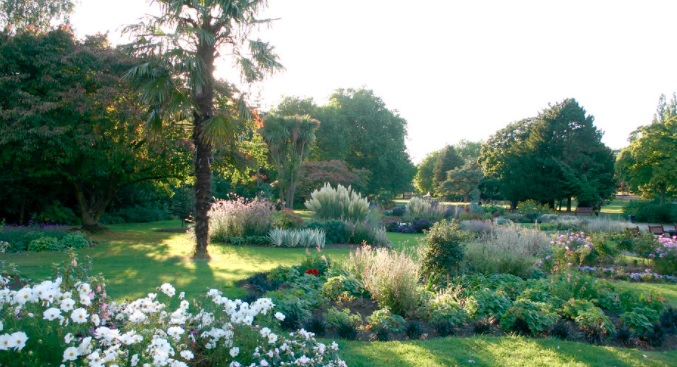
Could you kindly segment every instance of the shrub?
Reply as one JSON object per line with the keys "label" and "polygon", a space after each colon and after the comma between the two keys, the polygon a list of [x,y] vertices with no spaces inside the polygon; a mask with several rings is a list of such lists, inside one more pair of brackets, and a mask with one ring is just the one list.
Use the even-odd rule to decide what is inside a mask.
{"label": "shrub", "polygon": [[316,314],[311,316],[304,324],[304,329],[315,334],[319,336],[324,336],[326,332],[327,324],[324,316],[320,314]]}
{"label": "shrub", "polygon": [[275,247],[301,247],[308,248],[312,247],[317,248],[323,248],[325,244],[325,235],[323,231],[315,229],[311,229],[291,230],[287,229],[273,228],[268,233],[269,244]]}
{"label": "shrub", "polygon": [[28,251],[34,252],[53,251],[60,251],[66,248],[61,244],[57,238],[53,237],[42,237],[31,241],[28,246]]}
{"label": "shrub", "polygon": [[158,221],[171,219],[172,215],[169,209],[166,205],[152,206],[143,206],[137,205],[132,207],[124,208],[113,211],[110,215],[121,220],[125,223],[142,223]]}
{"label": "shrub", "polygon": [[591,307],[578,313],[575,320],[579,327],[583,332],[590,343],[601,344],[604,336],[614,334],[616,330],[611,320],[604,313],[599,307]]}
{"label": "shrub", "polygon": [[623,208],[623,213],[626,215],[634,215],[637,222],[660,223],[673,223],[677,222],[677,206],[671,203],[667,203],[662,205],[657,202],[635,200],[628,203],[628,205]]}
{"label": "shrub", "polygon": [[374,311],[367,319],[369,326],[373,329],[383,328],[390,331],[394,333],[398,333],[404,330],[406,324],[406,320],[401,316],[392,313],[389,308],[386,308]]}
{"label": "shrub", "polygon": [[477,320],[482,319],[495,320],[499,320],[506,311],[511,307],[512,303],[508,296],[504,292],[492,290],[486,288],[475,292],[467,299],[465,308],[472,319]]}
{"label": "shrub", "polygon": [[283,208],[283,209],[279,211],[275,211],[272,215],[271,220],[271,225],[273,228],[290,229],[300,229],[303,225],[303,218],[297,214],[291,209],[287,208]]}
{"label": "shrub", "polygon": [[[3,230],[0,231],[0,240],[8,243],[5,251],[10,253],[17,252],[27,251],[30,243],[35,240],[45,237],[51,237],[55,238],[59,241],[58,250],[62,250],[63,243],[61,242],[64,237],[68,236],[69,227],[56,225],[44,225],[42,226],[29,226],[25,227],[11,226],[4,226]],[[45,249],[41,251],[53,251]]]}
{"label": "shrub", "polygon": [[550,334],[554,337],[561,340],[568,340],[571,334],[571,330],[568,323],[564,320],[560,319],[554,324],[551,329]]}
{"label": "shrub", "polygon": [[405,215],[406,211],[406,207],[404,206],[396,206],[390,211],[389,215],[394,216],[401,217]]}
{"label": "shrub", "polygon": [[266,236],[271,227],[272,219],[272,215],[275,209],[273,204],[263,199],[257,198],[253,200],[248,200],[240,197],[236,197],[230,200],[220,200],[212,204],[209,214],[210,218],[209,228],[210,232],[210,239],[214,241],[227,242],[228,237],[260,236]]}
{"label": "shrub", "polygon": [[357,327],[362,321],[361,315],[351,313],[349,309],[339,310],[333,307],[327,311],[325,318],[328,326],[334,328],[339,336],[345,339],[352,340],[356,338],[357,334]]}
{"label": "shrub", "polygon": [[60,224],[67,225],[71,225],[78,224],[79,220],[78,216],[74,213],[72,209],[64,206],[61,202],[57,200],[43,209],[42,212],[32,218],[34,222],[41,223]]}
{"label": "shrub", "polygon": [[533,222],[542,215],[545,214],[550,213],[552,210],[546,205],[530,199],[522,202],[518,203],[517,210],[518,213],[523,215]]}
{"label": "shrub", "polygon": [[354,222],[360,222],[366,219],[369,209],[369,202],[358,193],[352,190],[350,186],[347,188],[339,184],[336,188],[332,188],[330,184],[326,183],[321,189],[313,191],[310,199],[305,202],[305,206],[310,210],[314,212],[314,216],[318,219],[323,220],[342,220]]}
{"label": "shrub", "polygon": [[447,277],[452,273],[456,273],[463,259],[463,248],[461,244],[467,237],[466,233],[462,232],[454,221],[450,222],[444,220],[435,224],[426,235],[424,245],[421,251],[420,258],[422,273],[426,278]]}
{"label": "shrub", "polygon": [[500,325],[504,330],[517,332],[524,335],[537,335],[545,331],[550,329],[558,317],[549,304],[522,299],[518,299],[501,317]]}
{"label": "shrub", "polygon": [[356,297],[364,297],[368,296],[368,292],[355,276],[351,274],[341,275],[328,278],[322,288],[323,295],[328,298],[334,300],[349,300]]}
{"label": "shrub", "polygon": [[449,289],[437,294],[427,302],[426,306],[427,316],[434,326],[441,326],[451,332],[453,328],[461,327],[463,325],[468,321],[469,317],[468,313],[460,303],[459,294],[453,290]]}
{"label": "shrub", "polygon": [[66,248],[80,249],[83,248],[88,247],[90,243],[86,236],[82,233],[78,232],[72,232],[74,233],[69,233],[60,240],[61,244]]}
{"label": "shrub", "polygon": [[632,311],[623,313],[620,318],[624,326],[639,335],[643,335],[653,329],[653,325],[659,322],[660,318],[660,314],[656,310],[646,307],[639,306],[634,308]]}
{"label": "shrub", "polygon": [[419,268],[414,259],[404,252],[390,250],[383,248],[375,249],[368,246],[354,250],[343,264],[345,271],[354,275],[370,293],[373,300],[382,308],[388,307],[395,313],[401,315],[413,315],[418,308],[421,302],[421,293],[418,286],[419,274]]}
{"label": "shrub", "polygon": [[306,227],[310,229],[320,229],[324,230],[325,234],[325,242],[328,244],[345,244],[349,242],[351,232],[346,228],[346,223],[342,221],[336,220],[331,220],[324,222],[312,222],[308,223]]}
{"label": "shrub", "polygon": [[405,327],[405,335],[411,340],[419,339],[423,333],[421,325],[418,321],[414,320],[409,320],[411,321],[408,321]]}
{"label": "shrub", "polygon": [[594,258],[593,253],[592,239],[583,232],[574,232],[572,233],[558,235],[552,242],[551,248],[553,261],[555,262],[555,266],[553,270],[560,271],[573,267],[581,266],[585,264],[591,264]]}

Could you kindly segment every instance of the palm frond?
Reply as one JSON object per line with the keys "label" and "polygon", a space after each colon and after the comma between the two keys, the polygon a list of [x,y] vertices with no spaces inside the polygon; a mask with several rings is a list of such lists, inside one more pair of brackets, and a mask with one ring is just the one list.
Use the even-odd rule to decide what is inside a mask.
{"label": "palm frond", "polygon": [[222,145],[228,142],[232,142],[236,132],[241,126],[238,121],[232,119],[225,115],[221,114],[213,117],[203,122],[200,138],[206,143],[212,146]]}

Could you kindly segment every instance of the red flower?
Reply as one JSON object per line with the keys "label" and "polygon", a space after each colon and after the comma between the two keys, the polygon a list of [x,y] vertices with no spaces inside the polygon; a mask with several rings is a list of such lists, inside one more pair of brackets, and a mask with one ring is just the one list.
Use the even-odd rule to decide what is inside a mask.
{"label": "red flower", "polygon": [[319,274],[319,273],[318,269],[314,268],[312,268],[305,271],[306,275],[307,274],[318,276]]}

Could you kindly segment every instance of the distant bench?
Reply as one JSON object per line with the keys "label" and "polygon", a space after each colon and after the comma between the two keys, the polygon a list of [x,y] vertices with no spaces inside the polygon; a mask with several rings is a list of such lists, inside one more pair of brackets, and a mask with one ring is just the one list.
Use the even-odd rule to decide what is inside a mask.
{"label": "distant bench", "polygon": [[574,214],[577,215],[579,214],[584,215],[595,215],[594,209],[591,207],[577,207],[575,210]]}

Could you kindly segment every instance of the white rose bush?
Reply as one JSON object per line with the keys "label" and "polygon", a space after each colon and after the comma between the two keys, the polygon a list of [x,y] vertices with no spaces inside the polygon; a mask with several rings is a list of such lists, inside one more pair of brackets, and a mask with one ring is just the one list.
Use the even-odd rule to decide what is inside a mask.
{"label": "white rose bush", "polygon": [[168,282],[158,287],[158,292],[130,302],[114,302],[107,297],[102,277],[86,277],[84,281],[76,279],[77,259],[71,254],[72,258],[62,276],[36,284],[28,284],[17,290],[10,289],[10,280],[0,275],[0,365],[73,367],[77,366],[100,367],[130,366],[137,367],[227,366],[232,367],[259,366],[347,366],[337,355],[338,345],[334,342],[328,345],[316,341],[312,333],[302,330],[286,334],[275,332],[285,315],[274,311],[274,305],[269,298],[262,298],[250,303],[226,298],[216,289],[210,290],[203,296],[191,301],[184,299],[182,291],[177,297],[175,288]]}

